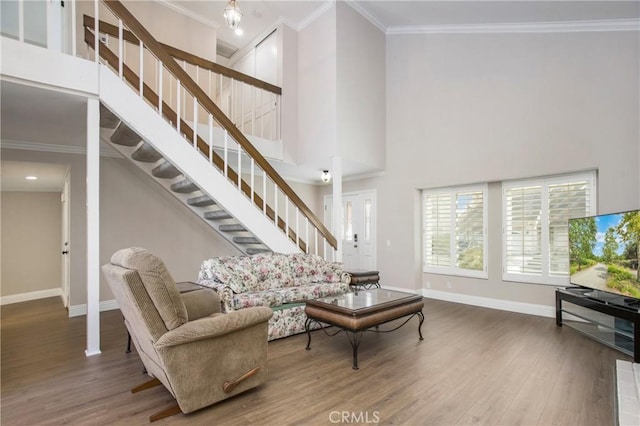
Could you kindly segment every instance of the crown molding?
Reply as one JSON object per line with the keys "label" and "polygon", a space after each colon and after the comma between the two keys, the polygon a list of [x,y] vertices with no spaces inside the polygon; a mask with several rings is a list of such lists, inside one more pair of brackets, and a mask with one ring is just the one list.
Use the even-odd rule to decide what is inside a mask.
{"label": "crown molding", "polygon": [[640,31],[640,19],[616,19],[614,20],[572,21],[558,22],[516,23],[481,24],[443,25],[389,27],[385,30],[387,35],[427,34],[489,34],[512,33],[559,33],[582,32],[621,31]]}
{"label": "crown molding", "polygon": [[368,11],[353,0],[345,0],[344,2],[361,15],[381,31],[386,34],[388,28],[381,22],[368,12]]}
{"label": "crown molding", "polygon": [[[9,149],[33,151],[68,154],[81,155],[86,155],[87,150],[85,146],[71,146],[41,143],[16,140],[9,140],[3,139],[0,143],[0,147],[4,149]],[[107,145],[102,144],[100,150],[100,156],[105,157],[121,158],[121,155]]]}
{"label": "crown molding", "polygon": [[336,0],[329,0],[320,6],[312,13],[296,26],[293,26],[294,29],[299,32],[309,26],[310,24],[323,15],[332,8],[335,4]]}
{"label": "crown molding", "polygon": [[194,13],[184,8],[177,5],[169,0],[153,0],[154,2],[159,4],[187,17],[203,24],[216,30],[220,28],[220,26],[217,22],[206,19],[200,15]]}

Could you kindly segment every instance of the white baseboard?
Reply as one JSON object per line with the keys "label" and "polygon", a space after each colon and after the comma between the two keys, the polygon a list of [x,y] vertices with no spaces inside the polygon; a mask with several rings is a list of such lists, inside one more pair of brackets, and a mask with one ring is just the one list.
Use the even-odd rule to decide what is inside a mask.
{"label": "white baseboard", "polygon": [[421,294],[421,291],[419,290],[402,288],[398,287],[394,287],[385,285],[383,287],[381,284],[381,288],[388,290],[398,291],[402,292],[418,294]]}
{"label": "white baseboard", "polygon": [[[87,304],[81,304],[79,305],[74,305],[69,307],[69,317],[73,317],[82,316],[87,314]],[[113,300],[101,301],[99,303],[99,310],[100,312],[119,309],[116,299],[111,299]]]}
{"label": "white baseboard", "polygon": [[0,305],[5,305],[40,299],[54,297],[63,297],[62,288],[52,288],[54,289],[49,289],[31,292],[12,295],[4,296],[0,297]]}
{"label": "white baseboard", "polygon": [[555,318],[555,307],[551,306],[534,304],[496,299],[477,296],[455,293],[441,291],[429,289],[422,289],[422,294],[424,297],[446,301],[484,307],[513,312],[552,318]]}

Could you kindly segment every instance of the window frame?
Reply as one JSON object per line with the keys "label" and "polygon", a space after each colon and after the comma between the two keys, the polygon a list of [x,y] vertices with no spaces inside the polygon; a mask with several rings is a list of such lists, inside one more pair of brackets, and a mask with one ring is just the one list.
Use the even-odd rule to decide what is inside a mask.
{"label": "window frame", "polygon": [[[551,262],[550,251],[551,251],[549,225],[549,187],[554,185],[571,183],[577,181],[586,180],[589,190],[588,211],[585,211],[584,216],[592,216],[596,214],[597,198],[597,176],[596,171],[583,172],[527,179],[502,181],[502,280],[504,281],[559,286],[566,286],[570,284],[569,272],[565,275],[550,275],[550,268]],[[541,212],[540,221],[543,225],[541,239],[541,274],[508,272],[507,267],[507,190],[527,186],[541,186]]]}
{"label": "window frame", "polygon": [[[489,247],[488,220],[488,183],[450,187],[434,189],[423,189],[421,198],[422,204],[422,255],[423,273],[427,273],[456,276],[485,279],[488,279],[488,251]],[[451,195],[450,206],[451,212],[450,219],[451,223],[450,230],[450,257],[453,262],[457,262],[457,254],[456,240],[457,230],[455,225],[457,197],[459,193],[482,192],[483,220],[483,270],[466,269],[455,265],[445,266],[436,266],[427,264],[427,256],[426,247],[427,243],[426,234],[427,233],[426,224],[427,219],[426,202],[428,196],[447,194]]]}

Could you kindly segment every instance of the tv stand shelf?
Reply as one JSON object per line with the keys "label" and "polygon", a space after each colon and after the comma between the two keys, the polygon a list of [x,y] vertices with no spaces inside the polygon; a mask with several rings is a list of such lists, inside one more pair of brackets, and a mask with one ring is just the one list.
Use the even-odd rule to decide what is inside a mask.
{"label": "tv stand shelf", "polygon": [[[623,298],[604,292],[599,292],[582,288],[557,288],[556,293],[556,322],[557,326],[565,325],[602,343],[633,357],[635,363],[640,362],[640,306],[629,303],[613,303],[619,301]],[[563,318],[563,312],[579,319]]]}

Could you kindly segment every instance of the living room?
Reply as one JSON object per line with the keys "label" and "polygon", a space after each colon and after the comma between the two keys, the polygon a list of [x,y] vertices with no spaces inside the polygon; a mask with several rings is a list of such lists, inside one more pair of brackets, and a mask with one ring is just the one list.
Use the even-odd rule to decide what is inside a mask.
{"label": "living room", "polygon": [[[367,177],[345,177],[342,188],[344,194],[375,189],[377,200],[377,269],[381,271],[383,286],[420,293],[427,297],[541,316],[548,322],[554,314],[554,286],[504,280],[502,238],[503,184],[523,179],[559,177],[570,173],[595,172],[597,183],[596,210],[599,214],[640,208],[640,143],[638,139],[638,31],[612,27],[609,31],[586,24],[579,30],[565,26],[536,26],[529,21],[509,30],[470,28],[432,33],[434,29],[381,31],[347,4],[340,2],[305,28],[310,32],[321,32],[333,22],[369,25],[371,31],[379,31],[384,54],[385,120],[382,141],[383,167]],[[156,249],[178,280],[193,280],[203,258],[234,254],[236,250],[182,209],[164,191],[145,181],[143,176],[120,159],[108,157],[101,160],[102,184],[100,262],[107,263],[111,254],[122,247],[138,245]],[[423,273],[422,190],[456,187],[487,184],[487,244],[486,278]],[[77,210],[74,217],[85,217],[84,158],[76,154],[47,153],[8,148],[4,141],[29,139],[3,136],[2,161],[50,161],[72,164],[72,196]],[[72,271],[70,306],[86,304],[86,264],[78,257]],[[304,199],[318,215],[322,213],[323,197],[331,192],[328,185],[295,184],[304,192]],[[636,1],[636,15],[584,18],[590,5],[568,1],[576,11],[573,20],[594,21],[638,18]],[[86,222],[79,220],[72,224],[73,247],[86,247]],[[335,61],[337,74],[348,69],[351,62],[344,58]],[[341,129],[343,115],[335,113],[325,121]],[[103,282],[100,299],[103,303],[113,299]],[[335,131],[334,138],[336,145],[350,134]],[[125,217],[119,204],[124,198],[129,208]],[[616,8],[602,3],[602,14]],[[190,250],[175,250],[176,241]],[[172,232],[167,232],[166,223],[172,223]]]}

